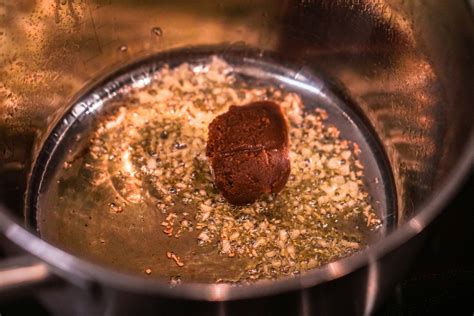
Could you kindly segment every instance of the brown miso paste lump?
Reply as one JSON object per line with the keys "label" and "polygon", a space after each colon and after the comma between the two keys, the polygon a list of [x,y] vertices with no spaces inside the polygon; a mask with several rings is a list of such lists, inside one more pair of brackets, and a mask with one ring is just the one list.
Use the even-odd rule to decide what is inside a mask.
{"label": "brown miso paste lump", "polygon": [[213,171],[215,184],[222,194],[232,204],[241,205],[253,202],[265,193],[276,193],[283,189],[288,179],[290,172],[290,167],[288,143],[288,129],[286,120],[279,105],[269,101],[260,101],[241,106],[231,106],[227,112],[216,117],[209,125],[209,133],[206,151]]}

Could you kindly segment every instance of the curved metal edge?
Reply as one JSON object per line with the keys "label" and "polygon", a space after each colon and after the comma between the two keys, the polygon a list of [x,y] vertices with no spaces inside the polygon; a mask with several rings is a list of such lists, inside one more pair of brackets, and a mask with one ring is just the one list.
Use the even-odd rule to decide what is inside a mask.
{"label": "curved metal edge", "polygon": [[474,133],[472,133],[467,146],[459,162],[439,192],[435,192],[432,199],[427,202],[421,209],[420,213],[414,217],[396,231],[372,246],[354,255],[326,265],[318,269],[306,272],[294,277],[290,277],[274,281],[262,281],[248,285],[210,284],[184,284],[174,287],[165,282],[148,280],[107,269],[75,257],[47,243],[22,227],[4,207],[0,206],[0,231],[9,239],[35,256],[43,260],[51,266],[53,272],[78,286],[87,288],[98,283],[123,291],[130,291],[146,294],[154,294],[162,296],[195,300],[222,301],[261,297],[309,287],[344,276],[368,263],[370,258],[379,258],[398,247],[420,232],[439,214],[461,185],[469,173],[474,159]]}
{"label": "curved metal edge", "polygon": [[349,257],[325,265],[318,269],[302,273],[297,276],[284,278],[277,280],[265,280],[250,284],[235,285],[225,284],[206,284],[186,283],[173,287],[164,281],[149,280],[119,272],[113,271],[78,258],[49,244],[30,231],[24,228],[7,209],[0,205],[0,232],[13,242],[48,264],[52,272],[72,283],[82,288],[96,287],[97,283],[123,291],[131,291],[136,293],[162,295],[168,297],[196,300],[215,301],[222,301],[261,297],[314,286],[332,280],[342,277],[368,264],[370,260],[377,259],[397,248],[422,231],[439,214],[461,185],[469,173],[474,159],[474,133],[471,133],[466,147],[457,164],[441,186],[421,208],[419,213],[391,234],[364,250]]}

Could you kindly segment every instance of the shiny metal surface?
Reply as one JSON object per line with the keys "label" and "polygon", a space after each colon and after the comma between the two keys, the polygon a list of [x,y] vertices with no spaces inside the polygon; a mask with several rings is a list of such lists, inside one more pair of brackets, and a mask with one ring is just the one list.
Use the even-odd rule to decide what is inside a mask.
{"label": "shiny metal surface", "polygon": [[[0,200],[12,210],[0,212],[0,229],[7,237],[50,264],[54,272],[87,291],[99,285],[102,300],[95,302],[111,314],[127,313],[121,303],[148,311],[158,308],[180,308],[180,299],[201,300],[187,303],[217,314],[231,314],[250,309],[257,313],[277,309],[285,302],[300,314],[348,311],[358,314],[370,314],[396,279],[409,264],[409,259],[421,242],[420,233],[441,210],[472,166],[474,148],[473,117],[474,89],[474,22],[466,1],[399,1],[393,0],[331,1],[205,1],[197,3],[186,1],[164,1],[157,4],[151,1],[24,1],[0,5]],[[223,44],[237,47],[243,44],[271,51],[306,69],[317,71],[333,79],[363,111],[381,139],[391,163],[397,188],[399,227],[389,236],[365,251],[294,278],[241,287],[225,285],[186,285],[172,289],[166,285],[116,273],[80,260],[49,245],[21,227],[22,199],[31,165],[39,147],[55,121],[81,92],[106,73],[139,57],[173,48],[204,44]],[[241,301],[210,305],[201,301],[226,301],[237,299]],[[343,308],[339,301],[341,296],[351,298]],[[276,295],[270,299],[261,298],[269,295]]]}
{"label": "shiny metal surface", "polygon": [[52,275],[46,264],[37,260],[32,259],[31,256],[21,256],[8,259],[0,264],[0,297],[3,297],[14,291],[20,291],[24,288],[38,287],[43,284],[48,282],[51,279]]}

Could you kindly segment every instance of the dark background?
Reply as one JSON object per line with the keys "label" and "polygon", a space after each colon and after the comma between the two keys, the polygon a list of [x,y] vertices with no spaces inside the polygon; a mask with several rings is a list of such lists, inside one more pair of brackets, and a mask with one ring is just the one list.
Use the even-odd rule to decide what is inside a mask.
{"label": "dark background", "polygon": [[428,228],[428,237],[424,246],[418,255],[408,275],[398,285],[391,296],[376,316],[393,315],[474,315],[474,171],[461,190],[445,210]]}

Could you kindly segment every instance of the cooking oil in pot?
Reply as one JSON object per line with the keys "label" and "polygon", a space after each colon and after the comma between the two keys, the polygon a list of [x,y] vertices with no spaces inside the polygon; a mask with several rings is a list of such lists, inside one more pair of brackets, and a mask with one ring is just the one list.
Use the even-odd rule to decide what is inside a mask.
{"label": "cooking oil in pot", "polygon": [[[295,71],[269,59],[223,50],[188,50],[158,55],[118,71],[73,105],[54,129],[41,151],[34,169],[28,192],[28,211],[31,224],[37,228],[42,238],[76,255],[118,270],[173,282],[248,282],[294,275],[320,266],[364,249],[378,236],[386,233],[394,221],[393,189],[390,172],[376,138],[351,106],[333,92],[323,80],[307,70]],[[269,194],[248,205],[234,206],[228,203],[215,188],[205,152],[209,122],[232,107],[263,100],[273,101],[282,107],[289,124],[291,175],[284,189],[277,194]]]}

